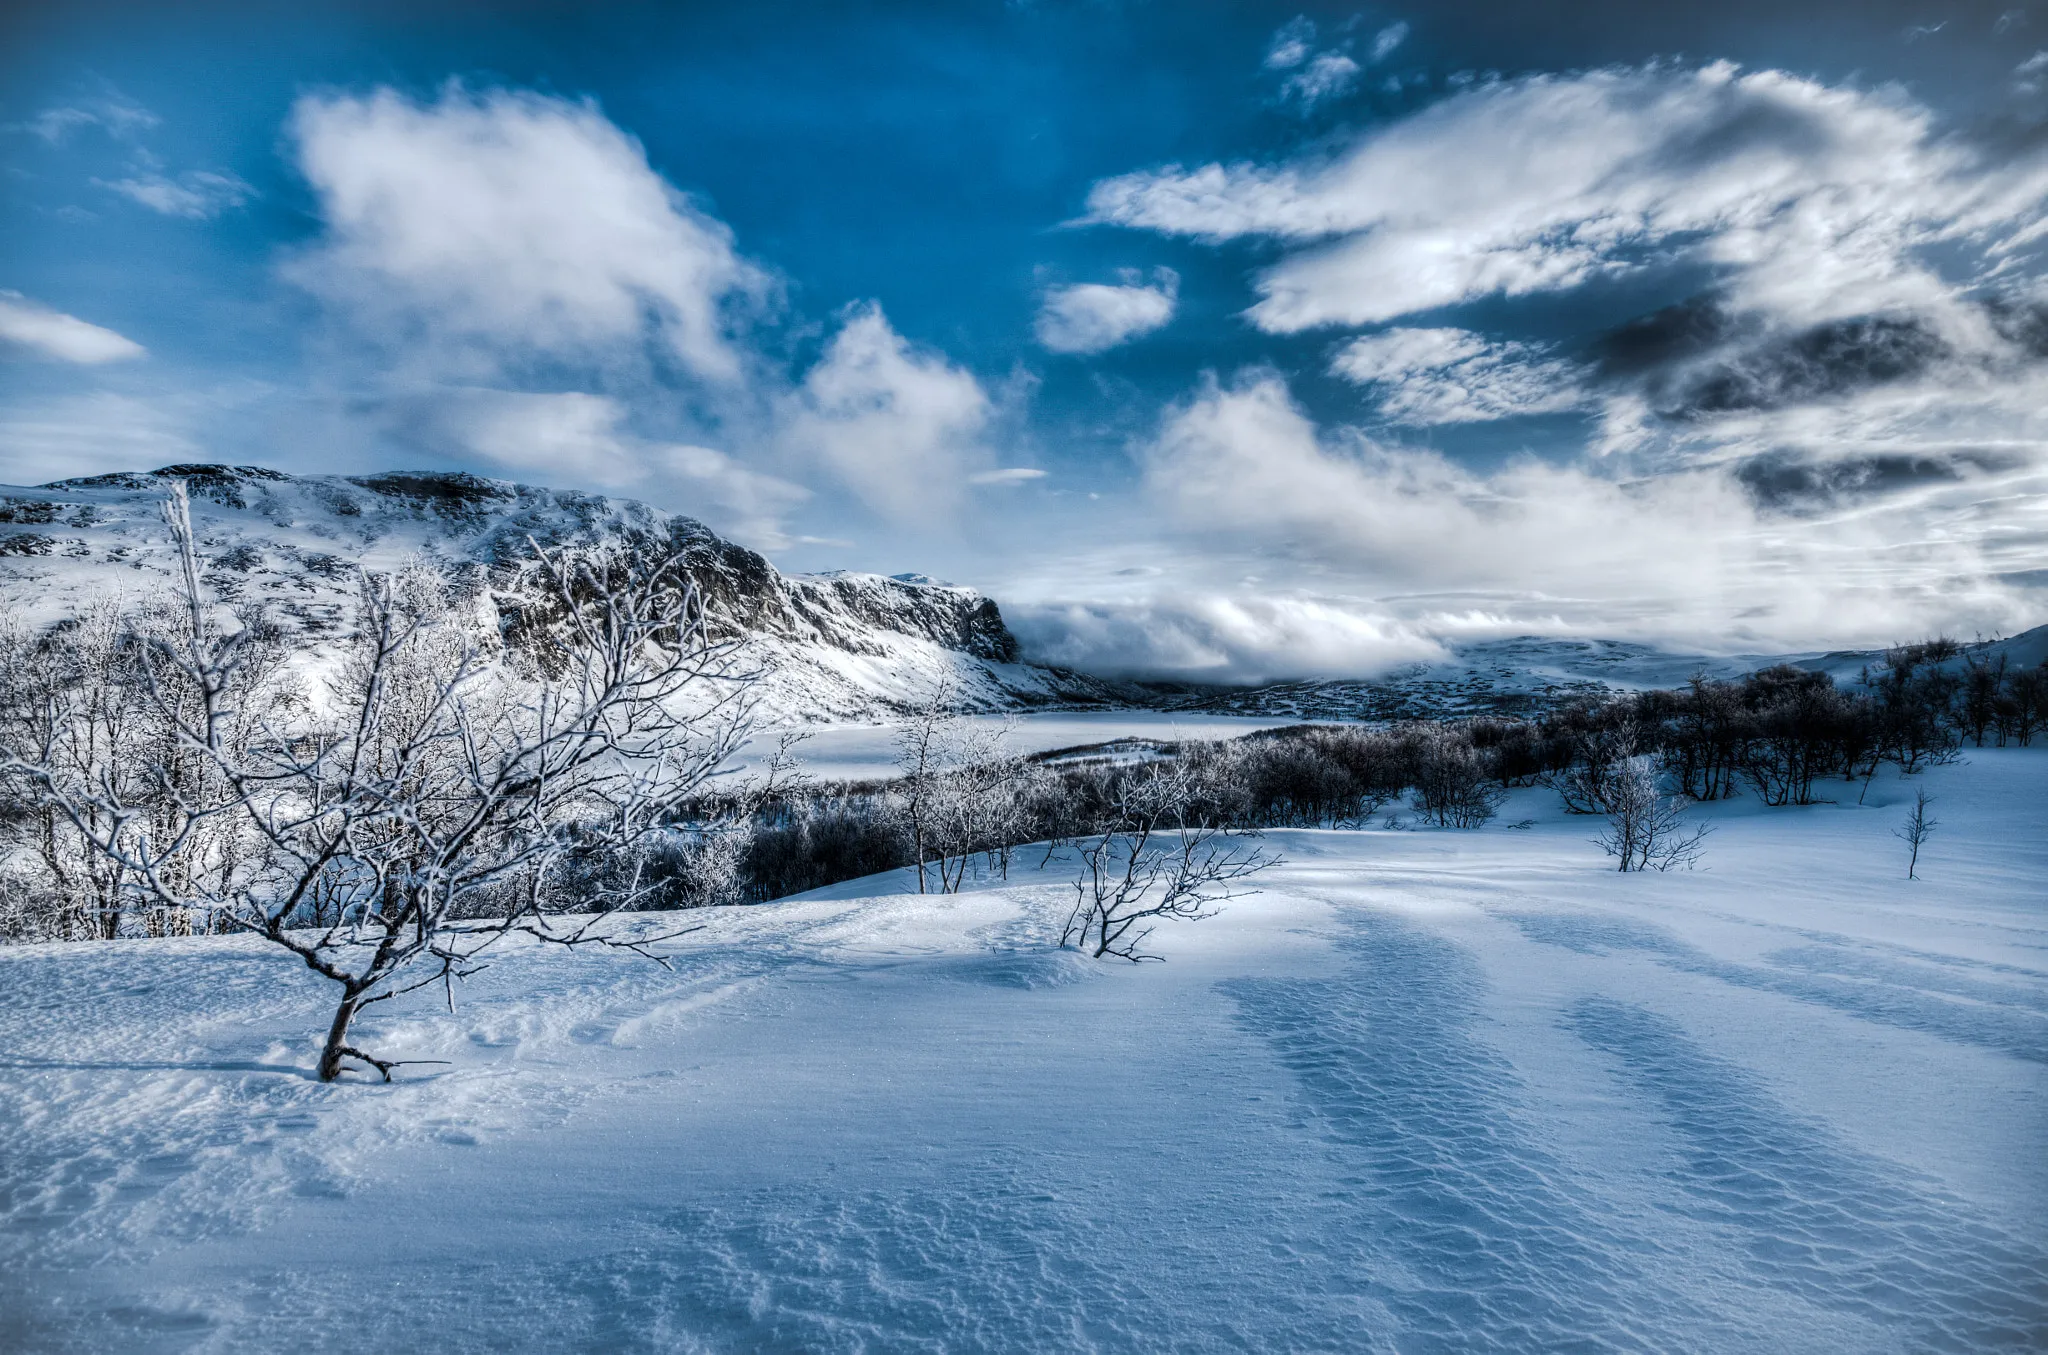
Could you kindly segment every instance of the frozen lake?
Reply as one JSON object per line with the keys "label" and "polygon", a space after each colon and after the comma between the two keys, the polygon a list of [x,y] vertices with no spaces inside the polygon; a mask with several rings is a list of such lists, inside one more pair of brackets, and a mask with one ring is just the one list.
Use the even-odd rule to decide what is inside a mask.
{"label": "frozen lake", "polygon": [[[1297,720],[1245,718],[1221,715],[1144,711],[1031,713],[1017,717],[1009,746],[1014,753],[1027,754],[1098,743],[1121,737],[1138,736],[1172,740],[1233,738],[1263,729],[1301,723]],[[803,726],[810,735],[796,751],[806,773],[818,780],[855,780],[896,776],[896,739],[900,724],[842,724]],[[775,747],[775,731],[767,730],[757,735],[735,764],[743,767],[755,765]],[[1004,723],[1001,716],[968,716],[963,723],[994,727]]]}

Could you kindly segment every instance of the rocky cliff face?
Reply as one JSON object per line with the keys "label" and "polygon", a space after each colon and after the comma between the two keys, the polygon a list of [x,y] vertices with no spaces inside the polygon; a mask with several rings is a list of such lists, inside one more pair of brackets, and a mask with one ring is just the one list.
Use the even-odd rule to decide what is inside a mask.
{"label": "rocky cliff face", "polygon": [[615,543],[642,550],[679,549],[717,624],[752,637],[771,673],[764,696],[771,713],[802,719],[867,718],[916,706],[944,679],[965,709],[1113,702],[1117,688],[1073,673],[1025,664],[995,602],[973,591],[914,576],[851,574],[785,577],[762,556],[717,536],[701,523],[633,501],[457,474],[396,473],[367,476],[293,476],[257,467],[182,464],[150,472],[84,477],[31,488],[0,487],[0,585],[11,610],[29,624],[46,624],[108,596],[135,596],[169,584],[174,561],[158,508],[170,480],[188,484],[208,587],[223,603],[257,603],[316,647],[330,642],[348,622],[359,568],[390,569],[417,555],[490,574],[505,570],[532,548]]}

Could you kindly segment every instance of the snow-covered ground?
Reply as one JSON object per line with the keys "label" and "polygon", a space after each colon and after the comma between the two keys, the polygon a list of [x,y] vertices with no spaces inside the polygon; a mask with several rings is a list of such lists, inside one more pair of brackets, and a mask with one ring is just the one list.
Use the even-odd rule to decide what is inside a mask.
{"label": "snow-covered ground", "polygon": [[[1262,719],[1195,712],[1118,710],[1089,712],[1038,712],[1013,716],[985,715],[959,717],[963,725],[992,729],[1011,725],[1005,748],[1012,754],[1025,755],[1134,737],[1167,741],[1231,738],[1292,723],[1279,717]],[[816,780],[862,780],[896,776],[899,772],[897,744],[900,724],[846,723],[798,727],[808,736],[794,751],[804,774]],[[759,766],[776,748],[776,728],[766,728],[731,762],[736,772]]]}
{"label": "snow-covered ground", "polygon": [[954,899],[904,896],[900,880],[866,880],[790,903],[706,914],[668,972],[628,956],[514,952],[463,990],[453,1015],[425,998],[368,1024],[366,1043],[417,1060],[396,1085],[320,1085],[307,1079],[326,989],[286,959],[234,938],[0,950],[0,1348],[11,1350],[1443,1350],[1887,1351],[2048,1349],[2048,750],[1985,752],[1925,776],[1942,823],[1910,884],[1894,829],[1911,784],[1880,779],[1865,807],[1719,807],[1703,872],[1620,876],[1544,793],[1523,792],[1484,830],[1271,833],[1288,863],[1218,918],[1159,932],[1164,965],[1100,965],[1052,950],[1062,864]]}

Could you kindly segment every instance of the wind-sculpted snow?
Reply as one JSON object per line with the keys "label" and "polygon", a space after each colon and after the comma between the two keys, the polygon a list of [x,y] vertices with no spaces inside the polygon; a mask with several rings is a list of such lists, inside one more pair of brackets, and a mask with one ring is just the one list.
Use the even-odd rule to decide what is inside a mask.
{"label": "wind-sculpted snow", "polygon": [[2048,1063],[2048,1004],[2038,989],[1977,981],[1930,965],[1909,965],[1837,948],[1804,947],[1775,955],[1773,965],[1752,965],[1712,957],[1651,924],[1619,917],[1542,914],[1514,916],[1511,920],[1531,939],[1584,953],[1643,952],[1669,968],[1828,1007],[1854,1017],[1995,1050],[2037,1063]]}
{"label": "wind-sculpted snow", "polygon": [[1299,1079],[1314,1124],[1356,1154],[1349,1207],[1357,1211],[1360,1235],[1350,1240],[1374,1277],[1369,1292],[1391,1312],[1406,1350],[1516,1351],[1558,1349],[1683,1351],[1755,1342],[1761,1334],[1734,1313],[1714,1313],[1671,1286],[1673,1260],[1654,1233],[1591,1204],[1591,1191],[1529,1131],[1513,1066],[1475,1035],[1481,979],[1471,959],[1451,943],[1390,917],[1373,917],[1338,942],[1351,961],[1341,976],[1319,980],[1245,980],[1227,984],[1246,1027],[1267,1040]]}
{"label": "wind-sculpted snow", "polygon": [[1872,1159],[1840,1144],[1826,1129],[1791,1113],[1743,1070],[1697,1049],[1674,1022],[1630,1004],[1590,997],[1573,1005],[1565,1020],[1575,1033],[1619,1062],[1634,1088],[1656,1101],[1681,1143],[1671,1177],[1683,1191],[1686,1212],[1737,1233],[1759,1282],[1791,1290],[1809,1301],[1869,1319],[1919,1349],[1961,1351],[2048,1349],[2048,1252],[1974,1216],[1966,1204],[1895,1164]]}

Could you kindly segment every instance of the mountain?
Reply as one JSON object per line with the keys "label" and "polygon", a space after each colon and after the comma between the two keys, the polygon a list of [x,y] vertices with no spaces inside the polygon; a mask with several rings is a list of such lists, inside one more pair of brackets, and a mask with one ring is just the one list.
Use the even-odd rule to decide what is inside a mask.
{"label": "mountain", "polygon": [[[0,489],[0,589],[15,616],[34,625],[75,614],[97,598],[141,595],[170,583],[173,556],[158,508],[170,480],[183,479],[190,490],[208,587],[223,603],[259,603],[318,651],[340,635],[353,606],[356,568],[389,569],[416,555],[489,571],[503,570],[529,550],[529,538],[546,546],[622,543],[639,548],[678,547],[717,616],[750,635],[768,670],[762,713],[769,718],[858,721],[884,719],[922,704],[942,680],[951,683],[956,707],[970,711],[1127,706],[1289,719],[1398,719],[1529,713],[1571,698],[1685,683],[1695,672],[1723,678],[1790,661],[1852,682],[1880,651],[1703,657],[1613,640],[1524,637],[1452,645],[1446,660],[1407,666],[1371,679],[1286,681],[1251,688],[1114,681],[1026,662],[994,599],[920,576],[847,573],[784,575],[759,554],[721,538],[701,523],[629,500],[540,488],[457,473],[298,477],[257,467],[183,465]],[[2026,666],[2048,657],[2048,626],[1968,649]]]}
{"label": "mountain", "polygon": [[885,717],[922,703],[942,680],[951,682],[960,709],[982,710],[1119,703],[1128,689],[1067,671],[1024,662],[995,602],[974,591],[916,577],[845,573],[785,577],[760,555],[717,536],[701,523],[629,500],[528,486],[465,474],[396,473],[364,476],[295,476],[257,467],[177,464],[151,472],[92,476],[31,487],[0,487],[0,588],[18,619],[43,625],[110,596],[135,597],[169,585],[175,560],[158,508],[171,480],[187,483],[207,588],[223,603],[257,603],[317,651],[343,633],[354,602],[357,568],[391,569],[414,556],[501,572],[529,551],[529,539],[547,547],[617,543],[640,549],[679,548],[715,619],[753,636],[755,655],[764,663],[763,715],[782,718],[855,720]]}
{"label": "mountain", "polygon": [[[1179,709],[1269,718],[1394,720],[1488,714],[1528,715],[1563,701],[1620,692],[1684,686],[1694,674],[1725,680],[1784,663],[1830,674],[1838,685],[1854,684],[1884,657],[1883,649],[1718,656],[1678,653],[1622,641],[1527,636],[1452,645],[1447,659],[1408,665],[1371,679],[1280,682],[1256,687],[1161,689],[1160,702]],[[2008,638],[1964,644],[1943,666],[1959,668],[1968,656],[2024,668],[2048,661],[2048,624]]]}

